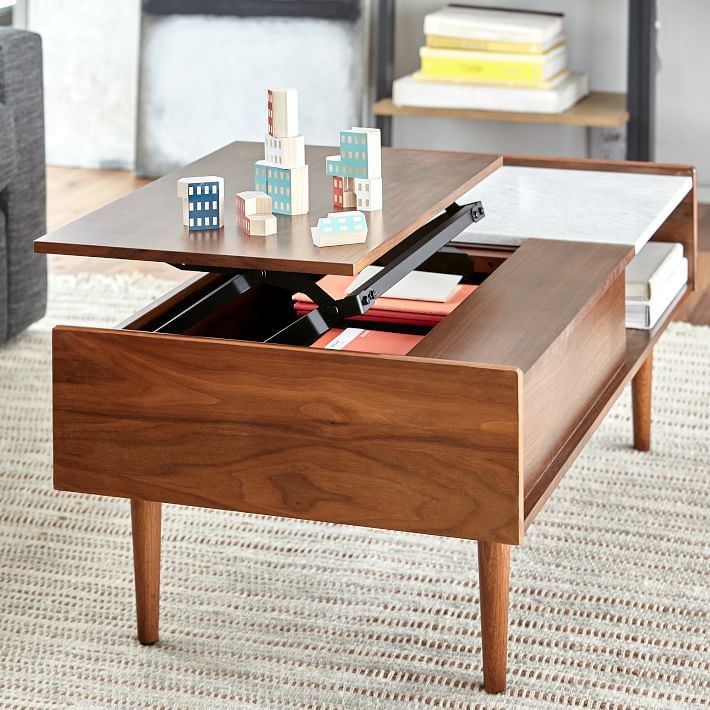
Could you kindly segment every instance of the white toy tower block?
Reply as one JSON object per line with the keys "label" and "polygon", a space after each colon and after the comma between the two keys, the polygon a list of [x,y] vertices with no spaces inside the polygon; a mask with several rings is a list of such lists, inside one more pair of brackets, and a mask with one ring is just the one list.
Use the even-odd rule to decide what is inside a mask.
{"label": "white toy tower block", "polygon": [[272,200],[265,192],[257,191],[244,191],[236,194],[237,219],[239,226],[243,231],[251,236],[265,236],[276,234],[277,230],[276,218],[272,213]]}
{"label": "white toy tower block", "polygon": [[298,135],[298,97],[297,90],[292,88],[285,89],[268,89],[268,133],[273,136],[280,137],[292,137]]}
{"label": "white toy tower block", "polygon": [[255,190],[266,192],[272,199],[272,208],[274,213],[289,215],[307,214],[309,208],[308,167],[305,162],[305,147],[303,135],[298,133],[298,97],[295,89],[268,89],[268,132],[265,138],[265,159],[255,163],[254,174]]}
{"label": "white toy tower block", "polygon": [[183,225],[188,227],[190,231],[217,229],[224,226],[224,178],[216,176],[202,176],[181,178],[177,182],[177,195],[182,201]]}
{"label": "white toy tower block", "polygon": [[357,209],[364,211],[374,211],[381,210],[383,202],[382,195],[382,178],[373,178],[357,179],[353,179],[353,187],[356,204]]}
{"label": "white toy tower block", "polygon": [[367,223],[364,213],[357,211],[329,213],[326,218],[320,218],[317,226],[311,228],[313,242],[318,247],[336,246],[349,244],[362,243],[366,241],[368,229]]}
{"label": "white toy tower block", "polygon": [[382,210],[381,149],[380,129],[353,127],[352,129],[340,131],[340,154],[326,157],[326,174],[334,178],[333,187],[334,204],[338,204],[340,195],[335,195],[340,186],[335,181],[336,177],[353,181],[353,189],[358,209],[369,211]]}

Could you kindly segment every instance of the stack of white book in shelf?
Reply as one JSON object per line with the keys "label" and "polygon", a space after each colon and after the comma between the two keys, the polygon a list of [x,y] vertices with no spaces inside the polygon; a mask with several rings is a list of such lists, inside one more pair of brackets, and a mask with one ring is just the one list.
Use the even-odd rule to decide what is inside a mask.
{"label": "stack of white book in shelf", "polygon": [[651,329],[688,282],[688,260],[683,255],[683,246],[677,243],[648,242],[639,252],[626,268],[626,327],[636,329]]}
{"label": "stack of white book in shelf", "polygon": [[570,73],[567,64],[566,36],[564,30],[563,17],[560,13],[455,4],[450,4],[425,16],[424,27],[426,45],[420,48],[421,67],[419,71],[395,81],[393,87],[393,103],[398,106],[536,113],[563,113],[589,92],[588,79],[584,73]]}

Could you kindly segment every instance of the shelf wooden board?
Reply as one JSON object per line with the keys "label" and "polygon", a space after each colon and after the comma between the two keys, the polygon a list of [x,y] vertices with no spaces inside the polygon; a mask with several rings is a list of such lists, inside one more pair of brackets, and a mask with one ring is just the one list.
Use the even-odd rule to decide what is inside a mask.
{"label": "shelf wooden board", "polygon": [[564,113],[552,114],[464,109],[430,108],[426,107],[396,106],[390,98],[381,99],[372,106],[374,115],[393,116],[422,116],[456,119],[560,124],[596,127],[622,127],[629,121],[629,115],[626,109],[626,95],[621,93],[593,92]]}

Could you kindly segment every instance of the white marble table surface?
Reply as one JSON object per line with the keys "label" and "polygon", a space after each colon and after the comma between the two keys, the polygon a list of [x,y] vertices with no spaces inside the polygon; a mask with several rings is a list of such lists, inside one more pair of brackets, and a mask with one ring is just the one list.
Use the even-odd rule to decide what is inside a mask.
{"label": "white marble table surface", "polygon": [[486,216],[482,221],[471,226],[453,241],[491,245],[518,245],[528,238],[539,238],[633,245],[638,252],[691,189],[693,180],[687,176],[677,176],[510,166],[503,166],[459,199],[459,203],[471,200],[482,200]]}

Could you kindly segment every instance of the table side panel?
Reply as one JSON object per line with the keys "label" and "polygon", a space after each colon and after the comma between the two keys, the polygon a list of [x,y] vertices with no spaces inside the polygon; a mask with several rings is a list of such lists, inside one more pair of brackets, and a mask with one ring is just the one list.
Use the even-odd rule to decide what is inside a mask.
{"label": "table side panel", "polygon": [[55,487],[62,490],[159,501],[516,544],[521,541],[523,500],[519,454],[520,391],[518,370],[200,338],[60,326],[54,330],[54,365]]}
{"label": "table side panel", "polygon": [[625,308],[625,280],[621,271],[601,295],[548,349],[542,358],[525,374],[523,399],[524,461],[524,483],[526,492],[533,486],[576,429],[579,422],[616,374],[624,361],[626,349]]}
{"label": "table side panel", "polygon": [[688,260],[688,285],[691,291],[696,289],[697,278],[698,229],[697,204],[697,190],[695,170],[693,170],[693,186],[691,190],[654,235],[651,241],[672,242],[678,242],[683,245],[684,255]]}
{"label": "table side panel", "polygon": [[613,377],[623,361],[626,343],[624,269],[633,252],[632,247],[530,239],[502,264],[474,293],[412,350],[413,355],[518,367],[523,372],[523,469],[526,489],[532,485],[576,428],[580,419]]}
{"label": "table side panel", "polygon": [[623,270],[634,250],[627,246],[531,239],[524,243],[489,276],[476,291],[430,332],[409,354],[423,357],[515,367],[527,373],[574,321],[582,316]]}

